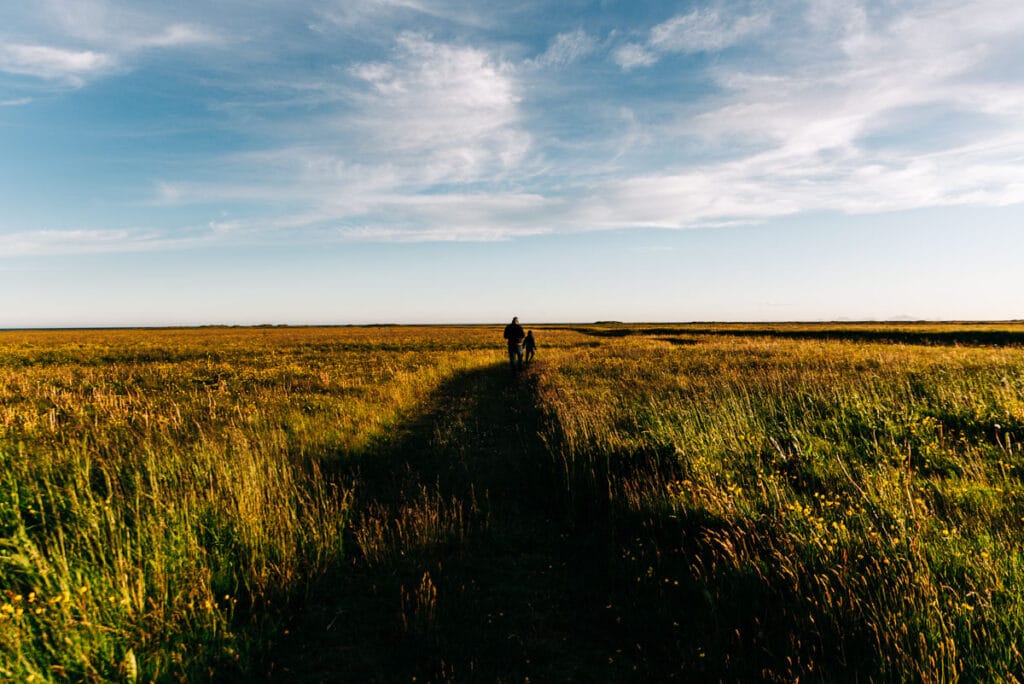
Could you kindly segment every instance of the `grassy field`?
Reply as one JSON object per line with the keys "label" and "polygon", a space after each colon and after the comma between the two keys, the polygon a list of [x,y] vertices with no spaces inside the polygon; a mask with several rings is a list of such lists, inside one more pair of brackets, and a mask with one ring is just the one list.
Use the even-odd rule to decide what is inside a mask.
{"label": "grassy field", "polygon": [[554,681],[748,680],[1015,681],[1024,679],[1024,453],[1024,324],[638,325],[534,326],[541,347],[533,367],[517,378],[506,368],[499,327],[291,328],[0,332],[0,681],[194,681],[260,678],[273,681]]}

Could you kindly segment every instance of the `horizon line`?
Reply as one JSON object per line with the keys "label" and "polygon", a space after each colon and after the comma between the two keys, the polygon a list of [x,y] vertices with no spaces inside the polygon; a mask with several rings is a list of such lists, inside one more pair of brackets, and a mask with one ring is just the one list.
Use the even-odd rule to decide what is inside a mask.
{"label": "horizon line", "polygon": [[[487,322],[444,322],[422,323],[382,322],[360,323],[272,323],[250,324],[215,323],[175,324],[115,324],[0,327],[1,332],[124,330],[179,330],[221,328],[228,329],[333,328],[461,327],[480,327],[505,325],[507,321]],[[935,319],[891,318],[887,319],[797,319],[725,320],[655,321],[631,321],[609,320],[587,321],[539,321],[528,323],[532,325],[562,326],[583,325],[592,326],[633,325],[813,325],[919,324],[1024,324],[1024,319]]]}

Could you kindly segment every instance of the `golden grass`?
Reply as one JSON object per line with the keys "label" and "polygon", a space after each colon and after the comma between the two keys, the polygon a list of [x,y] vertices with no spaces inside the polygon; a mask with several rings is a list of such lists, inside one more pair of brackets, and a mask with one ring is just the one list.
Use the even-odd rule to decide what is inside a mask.
{"label": "golden grass", "polygon": [[[0,336],[0,679],[106,679],[126,676],[129,667],[140,667],[143,678],[187,677],[243,659],[254,645],[238,637],[236,626],[268,613],[266,604],[283,601],[339,557],[352,491],[321,476],[321,464],[358,453],[416,411],[439,382],[459,370],[494,361],[495,355],[474,331],[350,329],[237,329],[20,332]],[[443,344],[453,334],[461,341],[455,350]]]}
{"label": "golden grass", "polygon": [[568,484],[593,497],[595,489],[584,485],[598,474],[613,506],[633,526],[664,527],[667,520],[688,521],[669,528],[686,537],[687,557],[680,557],[680,540],[658,539],[652,548],[630,551],[638,570],[636,593],[662,608],[686,603],[676,586],[700,584],[707,593],[706,615],[717,622],[730,613],[735,633],[685,632],[726,663],[734,652],[761,653],[760,672],[747,663],[720,672],[783,679],[858,673],[899,680],[947,681],[960,675],[985,680],[1019,676],[1024,662],[1016,644],[1024,625],[1024,458],[1018,441],[1024,431],[1024,350],[1018,347],[930,346],[825,339],[694,334],[684,345],[658,334],[623,336],[590,351],[559,354],[544,372],[539,388],[560,433]]}
{"label": "golden grass", "polygon": [[[559,480],[565,535],[608,535],[611,558],[593,558],[604,574],[601,592],[578,599],[608,604],[608,642],[636,642],[629,658],[614,648],[607,657],[607,679],[688,675],[710,679],[1009,680],[1024,678],[1018,635],[1024,632],[1024,348],[1024,324],[668,325],[536,326],[540,359],[528,379],[545,419],[534,427],[549,463],[530,477]],[[307,585],[353,552],[342,539],[354,541],[368,568],[385,572],[416,549],[440,544],[473,552],[469,517],[483,515],[470,503],[425,485],[402,501],[379,503],[373,482],[337,465],[380,456],[413,426],[432,419],[450,381],[505,363],[499,327],[461,327],[25,331],[0,334],[0,680],[190,680],[245,670],[275,638],[284,606],[301,603]],[[396,609],[406,633],[432,629],[447,606],[436,568],[403,587]],[[432,449],[461,454],[463,433],[432,434]],[[488,535],[500,534],[512,521],[497,521]]]}

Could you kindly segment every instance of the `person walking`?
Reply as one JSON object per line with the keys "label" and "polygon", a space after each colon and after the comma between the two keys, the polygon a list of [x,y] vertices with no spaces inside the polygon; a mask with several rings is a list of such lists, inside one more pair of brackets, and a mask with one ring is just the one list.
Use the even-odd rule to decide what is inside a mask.
{"label": "person walking", "polygon": [[518,317],[514,317],[511,323],[505,327],[503,336],[507,343],[510,364],[513,372],[523,369],[523,344],[525,336],[524,330],[518,321]]}
{"label": "person walking", "polygon": [[523,344],[525,352],[525,363],[530,363],[533,359],[536,348],[536,342],[531,329],[527,334]]}

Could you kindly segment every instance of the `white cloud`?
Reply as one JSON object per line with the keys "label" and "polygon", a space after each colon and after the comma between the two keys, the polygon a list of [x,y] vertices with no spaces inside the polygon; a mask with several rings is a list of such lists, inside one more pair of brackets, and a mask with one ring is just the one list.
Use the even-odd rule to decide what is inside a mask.
{"label": "white cloud", "polygon": [[0,45],[0,71],[33,77],[79,88],[90,80],[115,71],[131,68],[139,53],[146,51],[204,46],[225,46],[228,39],[201,24],[176,21],[134,6],[117,6],[105,0],[45,0],[26,10],[24,14],[35,18],[17,39]]}
{"label": "white cloud", "polygon": [[[1024,83],[984,72],[990,56],[1017,52],[1024,25],[1024,7],[1001,2],[962,4],[923,3],[896,17],[874,18],[871,25],[858,3],[834,2],[807,15],[806,31],[797,26],[777,48],[777,59],[754,71],[721,60],[711,73],[723,91],[705,103],[704,111],[694,116],[689,104],[675,131],[657,130],[652,136],[698,136],[730,162],[691,162],[686,173],[654,172],[603,187],[593,195],[597,209],[581,213],[580,219],[604,226],[625,225],[681,227],[733,220],[757,221],[769,217],[825,209],[857,213],[956,205],[1003,205],[1024,200]],[[687,44],[692,48],[714,42],[709,38]],[[938,121],[918,121],[926,112]]]}
{"label": "white cloud", "polygon": [[637,67],[650,66],[657,62],[658,58],[656,55],[642,46],[634,43],[628,43],[620,46],[615,49],[612,56],[615,63],[625,70],[630,70]]}
{"label": "white cloud", "polygon": [[[370,177],[362,179],[356,169],[337,169],[334,183],[328,182],[323,172],[311,172],[309,176],[294,179],[286,185],[272,183],[234,186],[199,184],[162,189],[173,194],[173,202],[194,201],[198,202],[227,201],[265,202],[278,209],[278,213],[251,220],[224,220],[211,222],[209,226],[216,238],[243,236],[247,234],[316,235],[321,239],[395,241],[464,241],[499,240],[548,232],[560,224],[550,224],[551,213],[560,211],[561,201],[538,194],[493,191],[434,193],[411,192],[385,172],[364,169]],[[297,211],[286,209],[293,206],[306,207]],[[359,180],[351,184],[346,179]]]}
{"label": "white cloud", "polygon": [[66,38],[115,53],[158,48],[173,48],[198,45],[223,43],[223,38],[209,28],[194,22],[183,22],[176,19],[186,13],[179,11],[169,16],[151,10],[147,11],[142,3],[134,4],[114,3],[109,0],[46,0],[43,5],[48,20],[57,27]]}
{"label": "white cloud", "polygon": [[0,101],[0,106],[9,107],[22,106],[27,105],[33,102],[33,99],[29,97],[22,97],[24,98],[19,98]]}
{"label": "white cloud", "polygon": [[116,65],[114,58],[106,54],[87,50],[83,51],[68,50],[42,45],[8,44],[0,46],[0,70],[9,73],[32,76],[49,80],[63,80],[79,85],[83,78],[106,70]]}
{"label": "white cloud", "polygon": [[869,160],[853,154],[838,160],[817,160],[804,156],[787,157],[769,153],[726,163],[706,166],[688,173],[641,176],[600,186],[584,201],[573,219],[582,228],[654,227],[679,228],[746,222],[759,222],[769,218],[819,210],[840,211],[852,214],[885,212],[928,207],[957,206],[1000,206],[1024,202],[1024,177],[1020,172],[1020,161],[1024,156],[1024,135],[1001,140],[997,151],[966,147],[920,157]]}
{"label": "white cloud", "polygon": [[423,4],[414,0],[344,0],[340,2],[328,3],[324,7],[314,8],[315,12],[322,21],[347,28],[368,22],[385,14],[396,11],[409,10],[416,12],[424,12],[425,8]]}
{"label": "white cloud", "polygon": [[330,0],[312,3],[311,12],[318,18],[309,25],[314,31],[325,32],[332,28],[339,28],[346,31],[357,30],[364,33],[368,31],[390,31],[392,22],[402,18],[420,20],[430,18],[452,23],[473,26],[483,26],[494,19],[486,17],[487,9],[482,9],[475,3],[439,0]]}
{"label": "white cloud", "polygon": [[187,247],[198,243],[199,239],[194,237],[172,237],[153,230],[40,230],[5,234],[0,234],[0,258],[52,255],[66,255],[123,252],[134,252]]}
{"label": "white cloud", "polygon": [[766,14],[756,14],[736,16],[724,16],[719,9],[697,9],[690,13],[676,16],[651,29],[649,44],[651,48],[661,51],[672,52],[689,52],[718,51],[736,44],[751,36],[761,33],[768,29],[771,23],[770,16]]}
{"label": "white cloud", "polygon": [[551,230],[545,223],[544,217],[549,211],[553,200],[537,195],[476,193],[468,194],[396,196],[382,199],[375,209],[388,216],[389,222],[377,221],[339,229],[338,237],[348,240],[403,242],[435,242],[494,241],[547,233]]}
{"label": "white cloud", "polygon": [[532,62],[541,66],[564,66],[595,52],[597,45],[596,40],[581,28],[574,31],[558,34],[550,43],[546,51]]}
{"label": "white cloud", "polygon": [[481,49],[436,43],[419,34],[405,33],[399,37],[394,61],[387,63],[367,63],[353,67],[350,73],[371,87],[360,99],[361,111],[356,117],[342,119],[338,125],[362,131],[369,156],[386,155],[390,163],[416,170],[420,183],[469,182],[485,178],[491,180],[516,166],[525,158],[532,141],[522,126],[519,110],[520,88],[513,69]]}
{"label": "white cloud", "polygon": [[187,24],[174,24],[159,32],[127,37],[125,41],[126,47],[133,49],[173,48],[200,45],[218,45],[223,43],[224,39],[216,33],[206,28]]}
{"label": "white cloud", "polygon": [[696,9],[689,13],[677,15],[651,28],[647,40],[642,44],[634,42],[621,44],[612,53],[612,60],[625,71],[655,64],[664,53],[679,52],[689,53],[721,51],[768,30],[771,25],[771,17],[768,13],[730,14],[719,8]]}
{"label": "white cloud", "polygon": [[306,230],[350,239],[421,240],[496,238],[539,231],[544,200],[540,195],[493,189],[505,180],[514,185],[530,175],[532,137],[526,132],[520,107],[521,86],[517,69],[483,49],[436,42],[421,34],[403,33],[398,38],[388,61],[356,63],[346,71],[357,87],[348,93],[346,109],[328,118],[309,121],[315,143],[249,152],[222,159],[215,173],[229,182],[167,181],[157,184],[157,201],[162,204],[238,202],[261,204],[274,214],[256,223],[232,223],[232,232]]}
{"label": "white cloud", "polygon": [[867,38],[868,28],[867,12],[859,0],[819,0],[808,3],[805,19],[814,35],[834,40],[847,52],[854,51]]}

